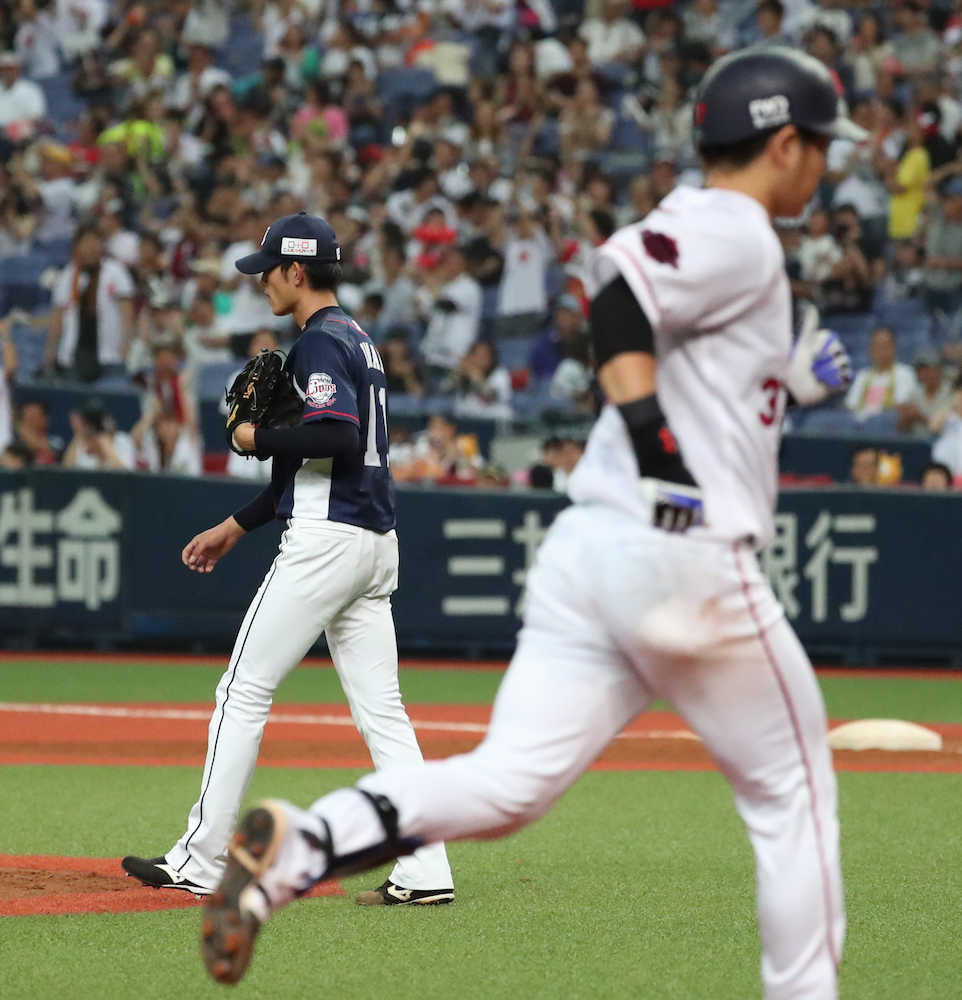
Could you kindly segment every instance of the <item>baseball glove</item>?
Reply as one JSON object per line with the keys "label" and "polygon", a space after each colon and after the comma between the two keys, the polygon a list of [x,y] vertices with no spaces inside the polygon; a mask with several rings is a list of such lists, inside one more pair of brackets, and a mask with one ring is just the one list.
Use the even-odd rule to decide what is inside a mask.
{"label": "baseball glove", "polygon": [[233,437],[234,430],[240,423],[249,422],[257,426],[276,427],[296,425],[300,421],[303,409],[302,402],[293,384],[290,374],[284,370],[284,354],[264,348],[247,363],[226,392],[228,415],[226,422],[226,436],[229,447],[239,454],[248,455],[255,453],[242,451],[236,447]]}

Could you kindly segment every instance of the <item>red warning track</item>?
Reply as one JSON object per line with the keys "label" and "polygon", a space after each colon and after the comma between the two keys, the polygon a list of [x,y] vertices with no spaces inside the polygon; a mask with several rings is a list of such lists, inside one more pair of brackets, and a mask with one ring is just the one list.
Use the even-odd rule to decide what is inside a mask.
{"label": "red warning track", "polygon": [[[0,764],[110,765],[145,766],[203,766],[211,706],[195,704],[28,704],[0,702]],[[259,767],[370,767],[370,759],[344,704],[277,706],[272,712],[260,750]],[[593,766],[598,770],[710,770],[715,766],[704,747],[676,714],[652,711],[634,721],[602,754]],[[439,758],[473,749],[483,737],[490,717],[490,705],[429,705],[409,707],[426,758]],[[933,752],[842,751],[835,754],[836,769],[847,771],[914,771],[936,773],[962,773],[962,724],[929,724],[943,736],[943,751]]]}
{"label": "red warning track", "polygon": [[[57,915],[61,914],[142,912],[196,907],[200,904],[194,896],[179,890],[155,890],[146,888],[123,873],[119,858],[89,858],[31,855],[0,855],[0,916]],[[343,891],[336,882],[314,887],[309,896],[328,896],[343,895]]]}

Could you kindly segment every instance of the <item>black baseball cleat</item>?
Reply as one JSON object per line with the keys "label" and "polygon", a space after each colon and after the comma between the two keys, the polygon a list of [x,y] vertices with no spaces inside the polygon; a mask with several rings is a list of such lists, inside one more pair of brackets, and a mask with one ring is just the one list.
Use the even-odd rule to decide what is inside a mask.
{"label": "black baseball cleat", "polygon": [[356,896],[355,903],[362,906],[395,905],[439,905],[454,902],[454,889],[408,889],[397,885],[389,879],[376,889],[363,891]]}
{"label": "black baseball cleat", "polygon": [[200,885],[181,875],[167,863],[164,856],[149,859],[136,856],[125,856],[120,863],[128,876],[138,879],[143,885],[157,889],[178,889],[192,893],[197,896],[204,896],[214,892],[212,888]]}
{"label": "black baseball cleat", "polygon": [[272,910],[269,898],[258,882],[273,862],[288,825],[284,813],[269,802],[245,814],[231,841],[227,866],[219,887],[205,900],[201,933],[201,952],[204,963],[211,977],[220,983],[235,984],[243,977],[251,960],[254,942],[262,924]]}

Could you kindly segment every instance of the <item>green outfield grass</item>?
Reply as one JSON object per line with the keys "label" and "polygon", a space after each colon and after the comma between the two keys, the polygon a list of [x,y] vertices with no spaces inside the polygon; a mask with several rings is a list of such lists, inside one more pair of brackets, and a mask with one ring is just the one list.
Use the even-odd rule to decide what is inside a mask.
{"label": "green outfield grass", "polygon": [[[215,686],[227,660],[170,664],[132,660],[98,662],[87,660],[12,660],[0,660],[0,700],[38,702],[212,702]],[[819,678],[830,716],[837,718],[898,718],[922,722],[962,722],[962,679],[894,676],[865,678],[827,675]],[[401,673],[402,692],[408,703],[474,704],[491,702],[501,678],[499,671],[462,669],[419,669],[405,666]],[[310,666],[294,670],[277,691],[275,703],[344,702],[344,698],[334,669]]]}
{"label": "green outfield grass", "polygon": [[[453,994],[459,999],[644,997],[653,1000],[749,1000],[760,996],[751,855],[725,783],[714,773],[596,772],[585,775],[545,819],[507,840],[450,846],[459,894],[455,906],[424,910],[356,908],[350,895],[383,879],[383,871],[347,880],[347,897],[304,901],[281,913],[265,930],[251,972],[233,994],[241,997],[421,1000]],[[843,966],[842,1000],[941,1000],[960,995],[962,968],[962,775],[839,774],[849,932]],[[198,910],[157,913],[0,919],[0,997],[4,1000],[186,1000],[227,995],[206,978],[197,953]],[[125,853],[160,854],[176,839],[200,785],[200,768],[0,767],[0,852],[118,857]],[[0,701],[210,701],[221,665],[8,661],[0,662]],[[962,683],[949,679],[828,677],[821,678],[831,716],[893,716],[924,721],[962,721]],[[408,702],[488,702],[500,680],[497,671],[409,670],[401,680]],[[249,799],[276,794],[303,803],[356,778],[359,771],[266,768],[256,773]],[[339,701],[341,696],[334,671],[312,668],[295,672],[279,694],[282,702]]]}
{"label": "green outfield grass", "polygon": [[[613,997],[743,1000],[760,996],[751,857],[725,783],[714,773],[592,773],[581,779],[547,818],[505,841],[452,845],[459,896],[455,906],[424,911],[356,909],[349,894],[378,882],[382,872],[350,879],[347,898],[302,901],[282,913],[265,929],[252,970],[235,995],[286,998],[329,996],[352,1000],[385,995],[402,998]],[[840,780],[849,933],[843,970],[843,997],[849,1000],[942,1000],[956,995],[962,978],[959,906],[962,889],[962,776],[842,774]],[[134,998],[145,1000],[224,996],[224,990],[207,982],[197,954],[197,910],[145,914],[19,918],[0,921],[0,965],[4,1000]],[[200,776],[195,769],[9,767],[0,772],[4,811],[0,851],[104,855],[162,852],[177,835]],[[356,777],[358,772],[266,769],[256,775],[251,797],[282,794],[302,803]]]}

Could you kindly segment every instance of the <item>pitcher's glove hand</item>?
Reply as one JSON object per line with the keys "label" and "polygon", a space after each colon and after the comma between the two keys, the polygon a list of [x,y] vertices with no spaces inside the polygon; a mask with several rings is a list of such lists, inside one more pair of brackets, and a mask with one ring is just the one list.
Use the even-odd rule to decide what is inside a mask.
{"label": "pitcher's glove hand", "polygon": [[228,415],[226,422],[227,443],[232,450],[245,456],[256,453],[238,448],[234,440],[234,428],[247,421],[255,426],[277,427],[292,426],[300,422],[303,410],[303,404],[294,387],[290,374],[284,370],[284,355],[277,351],[263,349],[247,363],[226,392]]}

